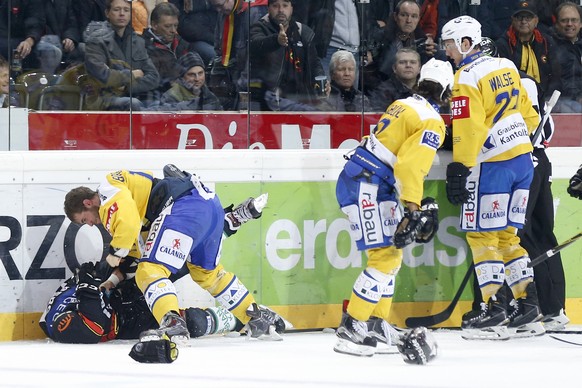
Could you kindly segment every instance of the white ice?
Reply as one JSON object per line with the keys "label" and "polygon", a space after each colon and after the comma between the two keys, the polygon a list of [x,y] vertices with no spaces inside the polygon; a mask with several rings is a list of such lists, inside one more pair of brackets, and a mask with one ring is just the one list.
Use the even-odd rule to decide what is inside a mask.
{"label": "white ice", "polygon": [[[518,388],[553,387],[579,387],[582,364],[582,347],[556,341],[548,336],[499,342],[487,341],[468,341],[461,339],[459,331],[440,329],[432,332],[439,346],[439,356],[427,366],[406,365],[399,354],[376,355],[370,358],[349,356],[333,352],[335,336],[331,331],[286,333],[282,342],[272,342],[240,337],[213,336],[190,340],[190,346],[181,348],[178,359],[173,364],[139,364],[127,356],[134,341],[115,341],[93,345],[64,345],[47,340],[0,342],[0,387],[171,387],[230,387],[241,388],[284,387],[319,388],[338,387],[447,388],[514,387]],[[582,344],[582,334],[554,334],[558,337]]]}

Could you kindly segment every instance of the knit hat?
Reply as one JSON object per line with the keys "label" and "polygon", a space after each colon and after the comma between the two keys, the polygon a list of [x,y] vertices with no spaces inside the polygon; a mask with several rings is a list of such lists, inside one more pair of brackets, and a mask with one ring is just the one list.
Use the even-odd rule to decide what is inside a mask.
{"label": "knit hat", "polygon": [[198,53],[192,52],[188,52],[184,55],[178,59],[179,64],[183,67],[182,75],[192,68],[192,67],[199,66],[205,69],[205,65],[204,62]]}

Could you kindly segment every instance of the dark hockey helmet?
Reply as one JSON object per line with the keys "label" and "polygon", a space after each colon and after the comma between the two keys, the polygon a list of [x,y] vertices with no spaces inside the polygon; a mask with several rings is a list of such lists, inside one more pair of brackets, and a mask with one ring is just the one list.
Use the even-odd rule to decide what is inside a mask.
{"label": "dark hockey helmet", "polygon": [[438,346],[432,334],[424,327],[417,327],[405,334],[397,344],[398,350],[406,363],[424,365],[436,358]]}
{"label": "dark hockey helmet", "polygon": [[493,57],[498,57],[498,52],[497,47],[495,43],[492,39],[487,37],[483,37],[480,44],[481,50],[483,54]]}

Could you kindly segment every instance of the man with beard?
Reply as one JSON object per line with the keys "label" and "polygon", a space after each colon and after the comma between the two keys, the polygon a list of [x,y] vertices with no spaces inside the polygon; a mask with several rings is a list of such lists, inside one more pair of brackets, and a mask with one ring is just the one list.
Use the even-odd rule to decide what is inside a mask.
{"label": "man with beard", "polygon": [[[325,75],[322,65],[315,48],[313,31],[307,26],[294,20],[292,16],[293,12],[293,5],[291,0],[268,0],[268,14],[252,25],[250,30],[251,78],[260,81],[262,94],[257,98],[269,109],[275,111],[304,111],[315,110],[316,98],[315,93],[316,77]],[[327,82],[325,88],[327,93],[329,87]]]}

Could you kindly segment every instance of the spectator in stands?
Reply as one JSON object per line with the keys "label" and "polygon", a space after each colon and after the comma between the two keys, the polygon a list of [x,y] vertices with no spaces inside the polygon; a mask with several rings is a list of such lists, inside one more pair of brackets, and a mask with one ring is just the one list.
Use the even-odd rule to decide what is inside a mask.
{"label": "spectator in stands", "polygon": [[561,97],[553,110],[557,113],[582,113],[582,40],[580,39],[581,19],[582,14],[578,5],[572,2],[566,2],[559,5],[556,11],[556,22],[554,26],[555,55],[559,62],[561,75]]}
{"label": "spectator in stands", "polygon": [[182,110],[223,110],[219,100],[210,90],[206,84],[205,79],[205,69],[204,62],[197,53],[190,52],[179,58],[179,64],[183,70],[180,78],[175,81],[170,89],[163,94],[160,102],[163,109]]}
{"label": "spectator in stands", "polygon": [[72,7],[77,19],[78,28],[81,33],[81,39],[83,43],[84,41],[83,33],[91,21],[105,21],[106,19],[105,11],[106,7],[106,0],[85,0],[83,1],[73,1]]}
{"label": "spectator in stands", "polygon": [[160,76],[160,84],[159,89],[162,93],[168,90],[171,86],[171,82],[179,78],[182,72],[182,66],[178,63],[178,59],[190,51],[190,44],[177,34],[179,15],[179,10],[174,4],[166,2],[162,2],[155,7],[151,15],[151,27],[146,29],[142,35],[145,41],[145,46],[150,57]]}
{"label": "spectator in stands", "polygon": [[100,92],[95,98],[87,102],[92,109],[103,110],[140,110],[144,107],[141,99],[145,93],[155,90],[159,84],[159,75],[147,53],[144,40],[137,35],[129,25],[131,9],[129,2],[125,0],[106,0],[106,10],[107,22],[92,22],[88,27],[85,61],[86,70],[89,75],[99,81],[102,85]]}
{"label": "spectator in stands", "polygon": [[331,111],[354,112],[362,112],[369,107],[370,102],[367,97],[354,87],[356,80],[356,60],[351,52],[344,50],[338,50],[333,53],[329,66],[329,71],[331,79],[331,89],[329,95],[319,108],[322,110]]}
{"label": "spectator in stands", "polygon": [[257,0],[251,3],[239,0],[208,0],[219,14],[215,31],[214,46],[216,55],[210,71],[209,87],[216,93],[225,109],[230,111],[238,107],[238,90],[246,91],[248,87],[247,67],[247,53],[249,42],[249,27],[267,13],[267,0]]}
{"label": "spectator in stands", "polygon": [[[325,75],[321,62],[314,45],[314,32],[308,26],[295,21],[292,16],[293,8],[291,0],[268,0],[268,14],[259,21],[253,24],[250,31],[250,44],[251,78],[260,80],[262,84],[262,96],[258,96],[260,102],[270,110],[277,111],[297,110],[302,111],[314,110],[317,103],[317,98],[315,94],[316,77]],[[329,88],[328,82],[325,89]]]}
{"label": "spectator in stands", "polygon": [[10,70],[9,65],[5,58],[0,55],[0,107],[5,108],[10,106],[10,92],[9,88],[10,84],[10,74],[9,76]]}
{"label": "spectator in stands", "polygon": [[554,43],[552,38],[537,29],[538,20],[535,0],[523,0],[518,2],[517,6],[513,13],[511,25],[503,37],[499,38],[496,43],[499,55],[513,61],[518,69],[524,72],[534,79],[538,85],[540,92],[540,97],[544,100],[548,99],[553,91],[560,88],[560,70],[558,61],[553,52]]}
{"label": "spectator in stands", "polygon": [[167,0],[131,0],[131,24],[133,29],[138,35],[142,35],[145,30],[150,27],[150,21],[153,10],[159,3],[167,2]]}
{"label": "spectator in stands", "polygon": [[477,10],[477,18],[482,25],[482,36],[486,36],[495,41],[503,36],[511,24],[511,17],[516,7],[519,0],[488,0],[486,1],[482,1]]}
{"label": "spectator in stands", "polygon": [[215,28],[217,23],[218,13],[210,1],[183,0],[169,0],[180,10],[178,34],[191,44],[191,49],[199,54],[207,66],[215,57],[214,46],[214,36]]}
{"label": "spectator in stands", "polygon": [[331,57],[336,51],[341,50],[350,51],[356,60],[356,88],[358,84],[357,76],[360,63],[360,50],[365,50],[368,48],[360,47],[360,42],[365,41],[369,28],[373,26],[372,20],[368,20],[368,5],[350,0],[316,0],[309,2],[307,25],[313,30],[315,34],[314,43],[319,57],[321,58],[323,67],[326,72],[329,70]]}
{"label": "spectator in stands", "polygon": [[417,50],[421,56],[421,65],[437,54],[437,49],[433,37],[426,35],[418,25],[420,16],[420,7],[414,0],[401,0],[397,5],[395,10],[391,15],[388,20],[380,38],[373,39],[383,43],[383,46],[378,55],[373,60],[376,64],[377,74],[376,72],[377,80],[369,79],[366,83],[367,90],[370,90],[382,80],[388,79],[391,75],[393,71],[393,67],[396,52],[401,48],[406,47],[412,48]]}
{"label": "spectator in stands", "polygon": [[[38,67],[38,60],[33,50],[34,46],[39,42],[44,30],[45,20],[43,2],[40,0],[22,0],[17,2],[8,0],[0,0],[0,55],[13,62],[13,56],[18,56],[22,61],[21,71],[33,69]],[[13,69],[13,72],[18,72]]]}
{"label": "spectator in stands", "polygon": [[74,63],[82,62],[83,58],[78,46],[81,39],[81,33],[78,26],[78,21],[73,9],[73,0],[55,0],[44,2],[44,10],[46,18],[46,23],[45,34],[41,38],[35,49],[40,60],[40,67],[42,71],[51,74],[55,74],[63,61],[69,64]]}
{"label": "spectator in stands", "polygon": [[435,39],[439,34],[441,27],[438,23],[439,15],[439,10],[438,8],[440,4],[439,0],[423,0],[421,6],[419,24],[420,28],[428,35],[430,35]]}
{"label": "spectator in stands", "polygon": [[[478,19],[478,12],[483,3],[479,4],[473,4],[473,1],[469,0],[456,0],[454,1],[439,1],[437,9],[438,27],[437,33],[431,36],[436,38],[440,37],[440,32],[445,23],[459,16],[467,15]],[[425,0],[426,4],[430,0]],[[426,29],[422,29],[427,33]]]}
{"label": "spectator in stands", "polygon": [[373,111],[382,112],[395,100],[402,99],[412,96],[420,73],[421,63],[420,54],[415,50],[411,48],[401,48],[396,53],[393,68],[393,74],[386,80],[381,82],[377,89],[372,92],[370,96],[371,107]]}
{"label": "spectator in stands", "polygon": [[551,31],[555,23],[556,18],[555,15],[555,11],[559,4],[560,4],[568,0],[537,0],[537,15],[539,20],[538,29],[544,33],[551,34]]}

